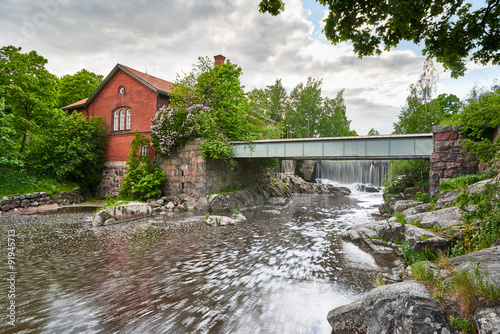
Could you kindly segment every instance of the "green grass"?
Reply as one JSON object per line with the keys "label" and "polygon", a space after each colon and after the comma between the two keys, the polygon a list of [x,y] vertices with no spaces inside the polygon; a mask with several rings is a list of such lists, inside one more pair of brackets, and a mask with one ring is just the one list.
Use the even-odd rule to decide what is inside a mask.
{"label": "green grass", "polygon": [[495,177],[497,173],[493,172],[483,172],[483,173],[463,175],[458,175],[454,178],[444,181],[440,183],[440,191],[447,191],[465,188],[477,182]]}
{"label": "green grass", "polygon": [[46,192],[49,196],[56,192],[69,191],[78,186],[76,184],[60,183],[55,180],[42,178],[32,175],[26,171],[18,171],[2,168],[0,171],[0,197],[21,195],[36,192]]}

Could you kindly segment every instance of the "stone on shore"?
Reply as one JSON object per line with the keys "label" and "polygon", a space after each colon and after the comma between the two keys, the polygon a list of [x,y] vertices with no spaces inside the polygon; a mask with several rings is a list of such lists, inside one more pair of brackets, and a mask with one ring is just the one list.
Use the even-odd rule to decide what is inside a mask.
{"label": "stone on shore", "polygon": [[107,208],[96,213],[92,222],[92,226],[97,226],[108,225],[112,224],[131,220],[151,216],[153,211],[150,205],[146,203],[134,202],[129,203],[121,205]]}
{"label": "stone on shore", "polygon": [[409,333],[415,332],[422,333],[432,333],[447,334],[455,332],[447,320],[447,316],[443,309],[436,304],[424,286],[414,281],[408,281],[387,285],[376,288],[360,299],[348,305],[341,306],[328,312],[327,319],[333,329],[333,333]]}

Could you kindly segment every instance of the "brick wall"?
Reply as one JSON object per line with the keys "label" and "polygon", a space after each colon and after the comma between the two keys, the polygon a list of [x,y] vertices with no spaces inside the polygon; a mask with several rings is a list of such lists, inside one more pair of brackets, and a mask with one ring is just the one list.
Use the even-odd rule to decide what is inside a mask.
{"label": "brick wall", "polygon": [[265,166],[258,159],[242,159],[238,161],[239,167],[233,171],[226,162],[209,158],[206,159],[200,156],[199,146],[204,139],[193,139],[186,142],[184,146],[176,149],[168,158],[157,158],[156,163],[164,171],[166,178],[166,182],[163,189],[164,195],[177,195],[186,194],[197,197],[208,195],[211,191],[216,191],[228,186],[232,186],[263,183],[270,178],[267,175]]}
{"label": "brick wall", "polygon": [[433,126],[433,133],[434,151],[431,155],[430,160],[429,182],[431,195],[439,192],[439,184],[443,181],[452,178],[458,174],[469,174],[478,172],[478,167],[472,164],[476,157],[467,157],[467,153],[461,152],[461,146],[459,140],[463,138],[458,131],[459,126],[453,125],[445,126]]}
{"label": "brick wall", "polygon": [[127,166],[125,160],[120,162],[106,162],[105,166],[103,171],[102,178],[98,186],[98,195],[106,195],[117,196],[123,180]]}

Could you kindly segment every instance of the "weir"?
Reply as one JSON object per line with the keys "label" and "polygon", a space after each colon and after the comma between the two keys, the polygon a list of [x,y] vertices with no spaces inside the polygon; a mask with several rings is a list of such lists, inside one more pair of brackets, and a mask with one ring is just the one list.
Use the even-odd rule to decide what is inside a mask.
{"label": "weir", "polygon": [[378,187],[382,186],[382,179],[387,176],[389,163],[388,160],[360,161],[344,161],[318,160],[316,163],[316,178],[321,179],[326,179],[343,184],[351,184],[355,183],[372,184]]}

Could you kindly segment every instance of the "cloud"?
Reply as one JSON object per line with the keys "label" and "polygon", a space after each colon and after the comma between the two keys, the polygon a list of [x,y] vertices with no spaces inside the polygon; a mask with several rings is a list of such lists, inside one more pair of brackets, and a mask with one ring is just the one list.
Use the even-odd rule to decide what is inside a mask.
{"label": "cloud", "polygon": [[[348,42],[333,46],[322,35],[318,36],[324,11],[321,6],[305,10],[301,0],[287,0],[285,13],[275,17],[259,13],[257,0],[124,0],[118,1],[86,0],[25,0],[21,6],[17,0],[1,0],[0,5],[0,32],[0,44],[22,46],[24,51],[35,50],[49,60],[48,69],[59,76],[75,73],[83,68],[106,76],[117,62],[174,82],[178,73],[189,72],[197,58],[222,54],[243,68],[242,82],[248,90],[273,84],[279,77],[289,92],[300,82],[305,82],[309,76],[323,79],[323,95],[333,97],[344,87],[348,118],[352,119],[352,126],[362,135],[372,127],[384,133],[390,132],[394,120],[405,100],[409,84],[417,80],[424,61],[423,57],[408,49],[396,49],[375,57],[357,58]],[[438,89],[450,93],[449,87],[455,82],[445,76]],[[468,80],[461,80],[460,85],[466,85]],[[473,74],[480,70],[470,70]]]}

